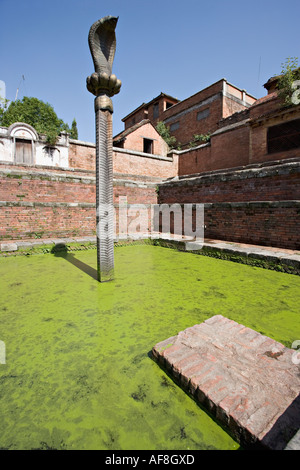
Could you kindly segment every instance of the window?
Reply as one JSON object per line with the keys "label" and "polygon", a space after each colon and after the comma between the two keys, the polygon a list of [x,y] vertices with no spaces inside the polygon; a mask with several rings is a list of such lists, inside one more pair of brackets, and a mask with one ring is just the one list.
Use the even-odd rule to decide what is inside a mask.
{"label": "window", "polygon": [[153,106],[153,117],[154,119],[158,117],[159,115],[159,103],[155,103]]}
{"label": "window", "polygon": [[143,152],[146,153],[152,154],[153,152],[153,140],[145,138],[143,140]]}
{"label": "window", "polygon": [[204,119],[209,116],[210,113],[209,108],[204,109],[203,111],[199,111],[197,114],[197,120],[201,120]]}
{"label": "window", "polygon": [[166,101],[165,104],[165,109],[168,109],[173,106],[173,103]]}
{"label": "window", "polygon": [[32,142],[31,140],[15,138],[15,159],[16,163],[21,163],[32,164]]}
{"label": "window", "polygon": [[268,153],[273,153],[295,149],[300,147],[300,119],[295,120],[291,121],[285,123],[273,126],[268,129],[267,135],[267,139]]}
{"label": "window", "polygon": [[180,125],[179,121],[176,122],[170,125],[170,130],[171,132],[176,130],[179,129]]}

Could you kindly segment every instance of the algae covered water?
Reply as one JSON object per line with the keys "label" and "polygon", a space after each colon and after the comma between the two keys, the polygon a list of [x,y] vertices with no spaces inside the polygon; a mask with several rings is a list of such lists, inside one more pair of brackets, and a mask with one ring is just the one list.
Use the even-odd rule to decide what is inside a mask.
{"label": "algae covered water", "polygon": [[0,449],[44,449],[183,450],[210,449],[227,450],[238,449],[239,445],[220,427],[151,360],[149,353],[156,343],[214,315],[221,314],[275,339],[290,347],[293,341],[300,339],[299,308],[300,278],[296,276],[158,247],[143,245],[115,248],[115,278],[113,282],[99,284],[94,277],[96,265],[96,250],[91,250],[58,256],[43,255],[0,258],[0,340],[6,344],[6,364],[0,364]]}

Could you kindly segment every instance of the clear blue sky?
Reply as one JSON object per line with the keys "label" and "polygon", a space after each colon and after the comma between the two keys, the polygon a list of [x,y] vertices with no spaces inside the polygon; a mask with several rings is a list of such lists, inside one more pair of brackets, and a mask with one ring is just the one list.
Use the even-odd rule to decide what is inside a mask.
{"label": "clear blue sky", "polygon": [[113,98],[114,108],[113,135],[123,130],[124,126],[121,119],[141,104],[150,100],[163,92],[182,100],[223,78],[259,98],[266,94],[263,84],[273,75],[280,73],[282,63],[289,57],[300,57],[300,0],[254,0],[250,2],[233,0],[223,1],[179,0],[105,0],[0,0],[0,79],[6,83],[6,98],[14,100],[19,86],[18,98],[33,96],[51,104],[59,117],[70,125],[76,117],[80,140],[94,142],[95,131],[93,97],[86,89],[86,77],[94,71],[87,40],[90,27],[97,20],[106,15],[120,16],[116,30],[117,46],[113,71],[123,83],[120,93]]}

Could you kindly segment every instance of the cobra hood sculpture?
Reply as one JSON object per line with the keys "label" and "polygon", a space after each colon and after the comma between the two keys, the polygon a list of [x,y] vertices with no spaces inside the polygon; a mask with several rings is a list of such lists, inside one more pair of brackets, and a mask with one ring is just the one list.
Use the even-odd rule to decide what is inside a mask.
{"label": "cobra hood sculpture", "polygon": [[112,68],[116,47],[116,42],[115,29],[119,18],[111,16],[106,16],[93,24],[90,29],[88,39],[89,45],[95,68],[95,72],[87,78],[87,89],[96,96],[103,94],[111,97],[119,92],[121,87],[121,82],[112,72]]}

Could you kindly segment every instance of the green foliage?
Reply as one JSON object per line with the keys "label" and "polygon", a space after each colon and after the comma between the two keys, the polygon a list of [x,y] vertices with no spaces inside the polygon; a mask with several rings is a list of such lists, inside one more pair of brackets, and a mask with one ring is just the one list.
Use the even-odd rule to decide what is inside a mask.
{"label": "green foliage", "polygon": [[74,139],[78,140],[78,132],[76,119],[74,118],[72,122],[71,130],[70,132],[70,136],[73,140]]}
{"label": "green foliage", "polygon": [[0,125],[7,127],[16,122],[24,122],[34,127],[39,134],[45,134],[47,143],[54,146],[60,133],[64,131],[70,133],[70,128],[64,121],[58,118],[53,108],[50,104],[33,97],[23,97],[23,100],[16,100],[15,102],[11,102],[7,109],[0,115]]}
{"label": "green foliage", "polygon": [[193,139],[189,144],[190,147],[194,147],[201,144],[202,143],[206,143],[210,141],[210,133],[206,133],[208,134],[195,134],[193,135]]}
{"label": "green foliage", "polygon": [[293,84],[296,80],[300,80],[300,68],[298,64],[298,57],[288,57],[285,62],[281,64],[282,69],[281,70],[281,74],[278,80],[277,87],[279,91],[278,93],[279,97],[283,100],[284,106],[289,106],[293,104],[292,100],[292,96],[295,91]]}
{"label": "green foliage", "polygon": [[156,129],[157,131],[165,141],[171,149],[175,148],[176,146],[176,140],[175,136],[171,136],[170,134],[170,130],[169,126],[165,126],[167,125],[162,121],[159,121],[156,126]]}

